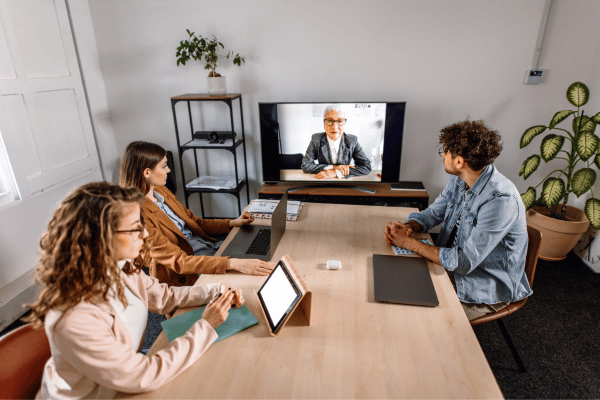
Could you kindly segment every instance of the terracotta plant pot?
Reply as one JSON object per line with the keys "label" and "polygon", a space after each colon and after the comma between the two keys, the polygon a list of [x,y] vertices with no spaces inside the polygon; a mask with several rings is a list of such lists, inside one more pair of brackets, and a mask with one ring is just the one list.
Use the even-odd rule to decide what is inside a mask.
{"label": "terracotta plant pot", "polygon": [[567,208],[566,220],[561,220],[550,217],[550,211],[545,207],[535,206],[527,212],[527,225],[534,227],[542,232],[542,241],[539,256],[542,260],[555,261],[564,259],[568,253],[576,244],[584,232],[586,232],[590,224],[589,221],[582,210],[571,206]]}

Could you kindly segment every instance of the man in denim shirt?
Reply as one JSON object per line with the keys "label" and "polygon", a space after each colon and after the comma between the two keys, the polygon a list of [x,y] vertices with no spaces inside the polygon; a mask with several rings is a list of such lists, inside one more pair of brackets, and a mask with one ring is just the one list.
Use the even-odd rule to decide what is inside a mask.
{"label": "man in denim shirt", "polygon": [[[384,235],[388,243],[410,250],[442,266],[448,271],[464,309],[470,320],[503,308],[509,303],[523,299],[532,293],[524,270],[528,241],[524,206],[519,193],[514,184],[501,174],[492,163],[502,150],[499,133],[486,127],[482,121],[473,121],[468,120],[442,128],[440,138],[441,149],[439,153],[443,160],[445,171],[452,175],[444,189],[432,205],[420,213],[410,213],[405,224],[390,221],[384,229]],[[441,229],[435,246],[422,243],[411,236],[413,232],[426,231],[441,223]]]}

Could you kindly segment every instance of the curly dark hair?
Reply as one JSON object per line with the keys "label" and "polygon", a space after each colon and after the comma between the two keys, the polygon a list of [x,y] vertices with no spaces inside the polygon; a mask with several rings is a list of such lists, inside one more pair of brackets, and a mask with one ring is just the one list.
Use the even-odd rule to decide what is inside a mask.
{"label": "curly dark hair", "polygon": [[475,171],[480,171],[495,160],[499,155],[502,150],[502,146],[500,142],[501,138],[497,131],[492,130],[487,127],[482,120],[474,121],[467,120],[450,125],[443,128],[439,137],[439,142],[444,150],[449,151],[453,157],[459,156],[463,157],[468,166]]}
{"label": "curly dark hair", "polygon": [[[27,319],[37,328],[43,325],[46,314],[52,309],[66,311],[81,301],[107,300],[114,287],[116,297],[127,306],[123,282],[120,277],[115,254],[114,237],[121,219],[132,204],[140,204],[145,196],[136,188],[124,188],[104,182],[95,182],[83,185],[69,194],[54,213],[47,230],[42,236],[40,241],[41,253],[40,264],[37,268],[36,281],[42,289],[37,301],[31,305],[32,313]],[[131,263],[127,263],[123,270],[127,274],[139,273],[147,262],[148,246],[145,241],[139,257]]]}

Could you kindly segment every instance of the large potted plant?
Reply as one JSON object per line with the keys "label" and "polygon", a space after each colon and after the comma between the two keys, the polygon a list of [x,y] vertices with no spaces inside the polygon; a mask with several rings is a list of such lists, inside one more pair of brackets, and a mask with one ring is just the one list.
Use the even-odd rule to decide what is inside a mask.
{"label": "large potted plant", "polygon": [[[575,82],[568,87],[566,94],[567,99],[577,110],[563,110],[555,113],[548,126],[538,125],[531,127],[524,132],[520,141],[520,149],[532,143],[533,139],[547,130],[557,132],[547,134],[542,140],[540,147],[540,154],[533,154],[524,161],[519,174],[526,179],[537,169],[542,160],[547,163],[553,160],[562,164],[547,175],[534,187],[530,187],[521,196],[528,211],[527,218],[528,224],[542,230],[543,239],[539,257],[548,260],[559,260],[565,258],[567,253],[572,249],[591,223],[594,228],[600,229],[600,200],[594,197],[592,188],[596,180],[597,174],[595,168],[600,170],[600,139],[595,133],[596,125],[600,123],[600,112],[592,116],[587,115],[582,108],[589,100],[589,88],[581,82]],[[591,191],[591,197],[587,199],[583,211],[567,204],[571,193],[579,197]],[[557,126],[572,116],[571,126]],[[536,190],[541,184],[542,188],[539,199]]]}
{"label": "large potted plant", "polygon": [[177,66],[184,65],[191,59],[199,61],[205,60],[205,69],[210,70],[207,80],[208,95],[215,96],[225,95],[227,93],[225,77],[216,72],[217,61],[224,57],[228,59],[232,56],[234,65],[240,66],[243,61],[245,64],[245,59],[238,54],[234,56],[232,51],[228,52],[226,56],[218,55],[219,47],[224,50],[224,45],[220,42],[218,42],[215,36],[210,40],[194,33],[187,29],[186,30],[190,38],[181,41],[176,53],[177,61]]}

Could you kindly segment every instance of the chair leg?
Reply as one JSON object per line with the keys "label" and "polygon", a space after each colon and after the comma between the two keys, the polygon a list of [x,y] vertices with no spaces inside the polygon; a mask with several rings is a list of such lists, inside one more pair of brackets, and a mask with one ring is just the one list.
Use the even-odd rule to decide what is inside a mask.
{"label": "chair leg", "polygon": [[526,369],[511,338],[506,327],[501,319],[496,319],[499,325],[502,333],[510,349],[514,359],[519,368],[519,372],[526,372]]}

